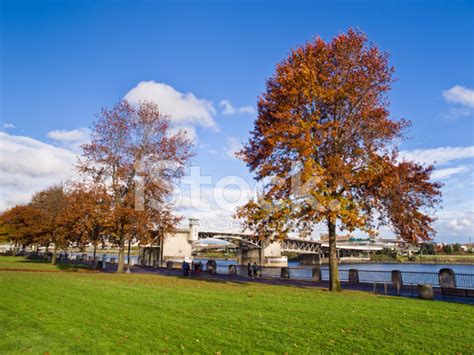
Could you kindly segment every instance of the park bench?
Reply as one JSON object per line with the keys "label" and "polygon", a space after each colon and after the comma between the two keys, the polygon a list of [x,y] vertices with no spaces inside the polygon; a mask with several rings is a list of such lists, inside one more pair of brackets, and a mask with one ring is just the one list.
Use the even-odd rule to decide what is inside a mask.
{"label": "park bench", "polygon": [[439,282],[442,294],[444,300],[446,300],[446,296],[463,297],[474,297],[474,289],[461,288],[457,287],[456,282],[456,278],[454,273],[452,269],[444,268],[439,271],[438,278],[439,276]]}

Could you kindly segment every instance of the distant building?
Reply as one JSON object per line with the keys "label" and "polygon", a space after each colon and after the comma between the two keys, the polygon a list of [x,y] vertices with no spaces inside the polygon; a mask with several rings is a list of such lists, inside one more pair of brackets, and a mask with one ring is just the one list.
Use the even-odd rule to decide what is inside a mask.
{"label": "distant building", "polygon": [[[346,242],[350,241],[351,238],[354,238],[349,234],[345,235],[337,235],[336,238],[336,242]],[[328,242],[329,240],[329,235],[327,234],[321,234],[320,237],[320,241],[323,242]]]}

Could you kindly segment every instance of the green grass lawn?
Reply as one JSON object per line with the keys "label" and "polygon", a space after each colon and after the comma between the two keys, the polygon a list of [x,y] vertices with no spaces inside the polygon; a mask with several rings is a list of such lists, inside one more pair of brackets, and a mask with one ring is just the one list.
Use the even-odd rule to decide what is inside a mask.
{"label": "green grass lawn", "polygon": [[[366,293],[345,291],[336,294],[316,289],[188,279],[150,275],[126,274],[21,272],[3,271],[0,275],[0,353],[22,352],[49,353],[81,352],[86,353],[123,352],[146,353],[155,352],[194,353],[259,353],[263,352],[286,353],[345,352],[474,353],[474,307],[468,305],[378,296]],[[14,265],[22,263],[22,258],[0,258],[0,265]],[[38,264],[42,269],[46,264]]]}
{"label": "green grass lawn", "polygon": [[41,259],[29,259],[20,257],[6,256],[0,256],[0,270],[4,269],[39,270],[50,271],[48,270],[63,271],[76,271],[89,269],[91,265],[79,263],[70,264],[72,263],[62,263],[60,260],[56,265],[52,265],[51,262]]}

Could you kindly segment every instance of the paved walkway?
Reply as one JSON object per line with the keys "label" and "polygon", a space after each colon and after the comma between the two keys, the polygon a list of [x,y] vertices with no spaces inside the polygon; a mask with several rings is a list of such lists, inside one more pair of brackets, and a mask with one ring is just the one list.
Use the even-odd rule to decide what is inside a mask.
{"label": "paved walkway", "polygon": [[[296,279],[288,279],[265,277],[258,277],[254,279],[249,279],[248,277],[239,275],[217,274],[210,275],[206,273],[202,273],[198,276],[191,275],[186,278],[206,280],[209,281],[219,281],[241,283],[246,283],[253,282],[262,284],[273,285],[297,287],[310,287],[324,289],[329,289],[329,281],[315,281]],[[400,294],[397,296],[397,289],[389,285],[385,285],[381,283],[377,283],[374,290],[374,283],[360,283],[356,285],[343,282],[341,283],[343,290],[351,290],[375,293],[381,295],[406,297],[411,298],[417,298],[418,294],[417,285],[404,285],[400,290]],[[135,265],[131,267],[131,273],[142,274],[152,274],[164,276],[183,277],[181,269],[173,269],[145,267]],[[474,298],[456,297],[446,297],[446,301],[459,303],[474,304]],[[443,297],[439,288],[433,288],[435,300],[442,301]],[[107,269],[102,271],[109,273],[116,272],[117,266],[108,264]]]}

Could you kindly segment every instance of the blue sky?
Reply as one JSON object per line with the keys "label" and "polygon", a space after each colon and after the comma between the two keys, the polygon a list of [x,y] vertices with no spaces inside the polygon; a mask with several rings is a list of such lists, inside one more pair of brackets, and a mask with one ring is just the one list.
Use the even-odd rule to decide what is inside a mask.
{"label": "blue sky", "polygon": [[[413,125],[409,132],[411,139],[400,146],[407,156],[426,162],[437,160],[438,178],[445,182],[444,203],[437,222],[438,240],[467,241],[474,233],[474,182],[473,178],[474,136],[474,3],[470,1],[348,1],[318,2],[278,1],[20,1],[0,0],[1,66],[0,106],[1,136],[0,167],[2,171],[0,195],[2,209],[27,200],[32,192],[65,176],[77,151],[77,145],[87,138],[87,130],[101,106],[110,106],[128,94],[131,98],[155,97],[159,104],[168,105],[177,118],[176,125],[194,133],[198,155],[194,163],[203,174],[212,178],[207,194],[223,176],[234,175],[254,184],[244,165],[230,154],[246,139],[254,121],[257,96],[263,92],[266,79],[271,76],[277,63],[284,59],[290,49],[320,36],[327,40],[351,27],[363,30],[374,43],[391,54],[390,61],[395,67],[397,80],[390,95],[392,115],[412,120]],[[220,210],[213,201],[208,212],[197,212],[183,205],[183,214],[211,221],[217,217],[229,218],[230,212]],[[180,112],[173,111],[173,104],[184,107]],[[234,188],[228,187],[226,194],[233,197]]]}

